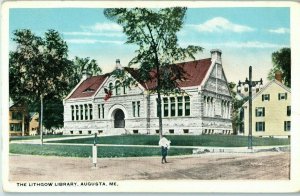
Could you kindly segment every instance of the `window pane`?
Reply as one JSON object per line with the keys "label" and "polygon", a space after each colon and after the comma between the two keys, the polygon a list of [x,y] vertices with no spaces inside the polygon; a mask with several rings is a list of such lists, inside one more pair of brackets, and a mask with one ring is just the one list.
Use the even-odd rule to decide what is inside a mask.
{"label": "window pane", "polygon": [[133,117],[135,117],[135,102],[132,102],[132,107]]}
{"label": "window pane", "polygon": [[104,120],[104,104],[102,104],[101,108],[102,106],[102,117]]}
{"label": "window pane", "polygon": [[171,116],[175,116],[176,112],[175,99],[173,96],[171,99],[170,97],[171,105]]}
{"label": "window pane", "polygon": [[83,120],[83,107],[84,106],[80,105],[80,120]]}
{"label": "window pane", "polygon": [[139,118],[140,114],[140,101],[138,101],[137,104],[137,115]]}
{"label": "window pane", "polygon": [[90,116],[90,120],[94,119],[93,118],[93,111],[92,104],[89,104]]}
{"label": "window pane", "polygon": [[291,114],[291,106],[287,106],[287,116],[290,116]]}
{"label": "window pane", "polygon": [[190,97],[186,96],[184,97],[185,99],[185,115],[188,116],[190,115]]}
{"label": "window pane", "polygon": [[86,104],[84,105],[85,111],[85,120],[89,119],[88,118],[88,108]]}
{"label": "window pane", "polygon": [[182,116],[183,114],[183,110],[182,103],[178,103],[178,116]]}

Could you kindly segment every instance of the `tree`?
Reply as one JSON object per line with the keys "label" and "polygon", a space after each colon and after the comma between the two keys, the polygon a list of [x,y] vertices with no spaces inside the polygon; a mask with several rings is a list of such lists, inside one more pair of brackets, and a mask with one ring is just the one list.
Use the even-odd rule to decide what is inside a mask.
{"label": "tree", "polygon": [[240,114],[241,114],[242,110],[242,105],[248,100],[248,96],[242,97],[242,94],[240,98],[238,98],[237,93],[235,90],[236,88],[236,84],[233,82],[229,82],[228,85],[230,92],[230,93],[232,97],[232,104],[231,113],[233,132],[235,134],[237,134],[238,130],[238,126],[239,128],[242,124],[243,119],[242,118]]}
{"label": "tree", "polygon": [[158,113],[159,121],[159,129],[160,137],[162,137],[162,127],[161,104],[161,94],[166,94],[182,92],[177,82],[184,77],[184,73],[176,66],[172,66],[173,63],[190,58],[195,59],[194,54],[203,50],[203,47],[189,45],[185,48],[179,46],[176,33],[179,32],[183,25],[187,8],[174,7],[174,8],[155,9],[137,8],[128,9],[124,8],[119,8],[105,9],[104,14],[107,18],[117,23],[123,27],[123,31],[127,37],[126,44],[134,44],[138,46],[135,57],[130,61],[129,66],[135,64],[139,64],[139,81],[145,81],[156,78],[157,82],[156,88],[151,90],[157,94]]}
{"label": "tree", "polygon": [[97,63],[95,59],[90,59],[89,57],[83,58],[77,57],[77,55],[73,61],[73,72],[71,85],[71,89],[75,87],[80,81],[82,77],[82,73],[85,71],[86,71],[92,75],[98,75],[102,73],[102,70]]}
{"label": "tree", "polygon": [[269,72],[268,77],[269,80],[273,80],[275,76],[275,72],[277,71],[281,71],[282,72],[282,76],[283,82],[286,86],[291,87],[291,52],[290,48],[283,48],[278,51],[272,53],[272,58],[273,66]]}
{"label": "tree", "polygon": [[[68,46],[57,31],[53,30],[48,30],[45,34],[44,38],[34,35],[30,30],[24,29],[22,30],[15,30],[13,39],[16,43],[16,50],[10,52],[9,67],[9,73],[10,81],[9,79],[10,95],[14,102],[20,102],[25,103],[37,111],[39,111],[38,103],[44,99],[45,102],[55,99],[56,100],[61,100],[64,95],[69,91],[69,84],[70,82],[69,77],[72,73],[72,62],[68,60]],[[46,116],[45,121],[49,120],[50,116]],[[40,128],[42,127],[40,123]]]}

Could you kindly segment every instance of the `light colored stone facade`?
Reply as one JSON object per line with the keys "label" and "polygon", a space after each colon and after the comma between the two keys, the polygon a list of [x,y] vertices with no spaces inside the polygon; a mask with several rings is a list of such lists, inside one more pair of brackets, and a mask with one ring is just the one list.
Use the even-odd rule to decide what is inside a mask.
{"label": "light colored stone facade", "polygon": [[[118,95],[115,88],[111,96],[106,102],[103,98],[107,95],[104,89],[109,89],[110,83],[114,85],[117,79],[112,76],[108,76],[100,86],[95,94],[89,97],[70,98],[71,93],[64,101],[64,134],[91,134],[95,133],[107,135],[132,134],[158,134],[158,124],[156,94],[149,94],[149,91],[141,85],[133,86],[124,90],[123,87],[118,90]],[[185,91],[185,95],[162,96],[162,110],[163,134],[232,134],[231,115],[231,98],[221,61],[221,52],[215,49],[212,53],[211,64],[204,78],[200,85],[183,87]]]}

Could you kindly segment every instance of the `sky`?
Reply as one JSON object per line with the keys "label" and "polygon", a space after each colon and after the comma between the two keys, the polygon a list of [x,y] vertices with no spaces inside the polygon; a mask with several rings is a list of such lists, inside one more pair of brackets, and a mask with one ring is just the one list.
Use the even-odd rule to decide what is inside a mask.
{"label": "sky", "polygon": [[[254,80],[262,79],[267,82],[267,75],[272,66],[271,54],[283,47],[290,47],[290,12],[289,8],[279,7],[254,7],[250,8],[189,8],[186,15],[184,25],[182,29],[178,34],[178,38],[180,46],[186,46],[190,44],[196,45],[204,47],[203,53],[196,55],[196,59],[210,58],[210,49],[222,49],[222,63],[228,82],[234,82],[243,81],[248,75],[248,67],[252,66]],[[103,9],[89,8],[29,8],[12,8],[9,13],[10,50],[15,49],[15,44],[12,40],[13,32],[18,29],[29,29],[38,36],[43,36],[48,29],[54,29],[58,31],[69,46],[69,58],[72,59],[76,56],[84,58],[89,57],[96,60],[104,72],[112,71],[115,67],[115,63],[116,59],[120,59],[123,66],[127,66],[128,62],[134,57],[136,46],[125,44],[126,38],[122,31],[122,27],[106,19],[103,13]]]}

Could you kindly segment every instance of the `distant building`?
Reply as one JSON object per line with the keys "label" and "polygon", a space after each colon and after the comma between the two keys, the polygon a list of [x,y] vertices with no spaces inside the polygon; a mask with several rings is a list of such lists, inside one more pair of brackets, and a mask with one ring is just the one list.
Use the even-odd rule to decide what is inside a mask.
{"label": "distant building", "polygon": [[[131,134],[158,134],[158,121],[157,94],[151,94],[150,91],[156,88],[157,82],[155,78],[146,82],[138,82],[139,70],[130,68],[123,68],[118,59],[116,69],[124,69],[128,75],[137,81],[137,85],[129,88],[125,87],[111,88],[122,81],[109,74],[96,76],[92,76],[85,74],[80,82],[64,100],[64,134],[91,134],[96,133],[108,135]],[[226,78],[222,65],[220,50],[211,50],[211,58],[188,62],[180,63],[174,65],[184,70],[186,80],[182,81],[178,81],[180,88],[184,90],[186,94],[162,96],[162,104],[163,134],[232,134],[231,109],[231,97]]]}
{"label": "distant building", "polygon": [[30,112],[29,128],[29,135],[37,135],[39,130],[39,113],[35,112],[31,113]]}
{"label": "distant building", "polygon": [[14,136],[21,136],[28,135],[28,125],[26,122],[26,118],[28,117],[28,113],[26,109],[22,104],[16,103],[17,104],[12,104],[9,109],[9,125],[10,129],[9,131],[9,135]]}
{"label": "distant building", "polygon": [[[265,85],[262,89],[253,96],[252,107],[252,136],[273,137],[290,137],[291,121],[291,90],[282,83],[281,74],[277,73],[274,80]],[[246,102],[243,106],[243,114],[244,118],[243,123],[244,124],[243,129],[239,134],[248,135],[249,133],[249,107],[248,109],[249,102]]]}

